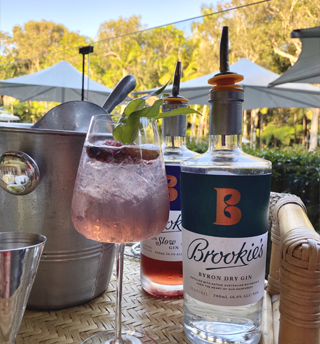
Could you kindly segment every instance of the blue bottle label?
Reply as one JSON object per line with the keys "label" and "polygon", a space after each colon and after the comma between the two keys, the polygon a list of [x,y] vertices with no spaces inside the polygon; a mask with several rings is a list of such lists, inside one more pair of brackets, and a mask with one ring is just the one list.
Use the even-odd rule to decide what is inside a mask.
{"label": "blue bottle label", "polygon": [[170,212],[167,225],[161,234],[149,240],[141,242],[141,253],[146,256],[153,259],[165,261],[182,261],[182,225],[181,214],[180,191],[180,165],[166,165],[166,170],[170,203]]}
{"label": "blue bottle label", "polygon": [[166,165],[165,168],[166,168],[166,172],[168,185],[170,204],[170,210],[173,211],[181,211],[181,207],[180,188],[180,172],[181,170],[180,165]]}

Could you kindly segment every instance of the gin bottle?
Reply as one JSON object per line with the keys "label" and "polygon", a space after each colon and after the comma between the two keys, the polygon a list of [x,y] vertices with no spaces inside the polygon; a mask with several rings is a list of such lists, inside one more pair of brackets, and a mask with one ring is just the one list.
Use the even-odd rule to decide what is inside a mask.
{"label": "gin bottle", "polygon": [[243,153],[241,146],[242,120],[242,104],[244,100],[244,92],[241,86],[236,83],[242,80],[243,76],[230,72],[228,60],[228,27],[223,27],[220,45],[220,73],[209,80],[209,84],[214,85],[209,94],[210,111],[209,126],[209,147],[207,152],[197,157],[189,159],[181,163],[181,190],[183,245],[184,322],[185,332],[192,343],[221,343],[225,344],[246,343],[254,344],[259,343],[261,332],[262,299],[264,290],[265,266],[267,247],[267,226],[271,171],[271,162]]}
{"label": "gin bottle", "polygon": [[[179,116],[163,118],[162,127],[162,149],[165,163],[170,201],[170,213],[168,222],[166,227],[161,234],[154,238],[140,243],[141,271],[141,284],[144,290],[153,295],[161,297],[177,297],[183,295],[182,262],[182,242],[180,188],[180,162],[185,159],[197,155],[196,153],[191,151],[186,148],[186,132],[187,122],[186,115],[179,115]],[[172,95],[165,98],[162,108],[163,113],[182,107],[187,107],[188,100],[179,95],[181,67],[181,62],[177,62],[175,71],[172,91]]]}

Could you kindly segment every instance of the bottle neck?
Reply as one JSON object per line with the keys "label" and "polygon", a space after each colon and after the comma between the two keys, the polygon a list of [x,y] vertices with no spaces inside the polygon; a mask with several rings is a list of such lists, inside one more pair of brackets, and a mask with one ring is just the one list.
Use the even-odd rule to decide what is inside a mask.
{"label": "bottle neck", "polygon": [[[238,88],[226,86],[222,90],[216,87],[216,88],[211,89],[209,99],[210,106],[209,119],[209,151],[219,152],[223,152],[222,155],[232,155],[233,152],[237,154],[241,150],[242,118],[242,105],[244,98],[244,92],[242,88]],[[221,156],[218,152],[216,156]]]}
{"label": "bottle neck", "polygon": [[186,148],[186,137],[182,136],[164,136],[162,141],[162,145],[164,149],[171,149]]}
{"label": "bottle neck", "polygon": [[[170,138],[175,137],[179,137],[181,138],[186,137],[186,133],[187,123],[186,115],[177,115],[179,116],[167,117],[163,118],[162,121],[162,136],[165,142],[165,138],[168,137],[172,140],[174,140]],[[173,102],[164,102],[162,106],[162,111],[164,112],[168,112],[182,107],[186,107],[188,106],[184,103],[180,102],[171,103]]]}
{"label": "bottle neck", "polygon": [[227,151],[242,150],[242,136],[240,135],[210,135],[209,138],[209,145],[208,150],[211,151],[222,151],[220,150]]}
{"label": "bottle neck", "polygon": [[236,90],[227,90],[219,91],[214,88],[210,91],[209,100],[210,105],[209,116],[209,136],[221,136],[221,142],[222,146],[225,146],[225,142],[229,136],[228,141],[234,142],[233,136],[238,136],[242,134],[242,105],[244,98],[244,92],[242,89]]}

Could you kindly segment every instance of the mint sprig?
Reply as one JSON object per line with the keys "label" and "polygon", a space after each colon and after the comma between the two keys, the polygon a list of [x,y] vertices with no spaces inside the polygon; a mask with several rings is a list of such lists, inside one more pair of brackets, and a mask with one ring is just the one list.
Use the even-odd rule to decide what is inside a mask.
{"label": "mint sprig", "polygon": [[180,115],[184,115],[192,113],[196,113],[201,115],[201,113],[197,111],[190,108],[180,108],[173,110],[169,112],[160,112],[161,107],[163,103],[163,99],[156,100],[152,106],[146,106],[146,101],[149,97],[153,96],[157,96],[162,93],[165,89],[169,82],[162,87],[151,93],[132,100],[126,106],[123,113],[120,118],[113,131],[113,135],[114,139],[125,144],[129,144],[135,141],[137,137],[140,124],[140,118],[143,117],[151,119],[158,119],[162,118],[175,116]]}

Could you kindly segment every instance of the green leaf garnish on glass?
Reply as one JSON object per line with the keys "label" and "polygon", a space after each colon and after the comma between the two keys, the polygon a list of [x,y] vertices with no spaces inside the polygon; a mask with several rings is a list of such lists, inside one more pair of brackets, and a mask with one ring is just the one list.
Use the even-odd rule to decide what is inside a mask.
{"label": "green leaf garnish on glass", "polygon": [[193,113],[202,114],[196,110],[189,108],[180,108],[167,112],[160,113],[160,110],[164,100],[160,99],[156,100],[152,106],[146,106],[145,102],[149,97],[153,96],[157,96],[163,92],[168,84],[168,83],[162,87],[151,93],[132,100],[126,106],[123,113],[120,118],[113,131],[113,135],[114,139],[125,144],[129,144],[134,142],[137,137],[140,123],[140,118],[143,117],[151,119],[158,119],[162,118],[175,116],[180,115],[184,115]]}

